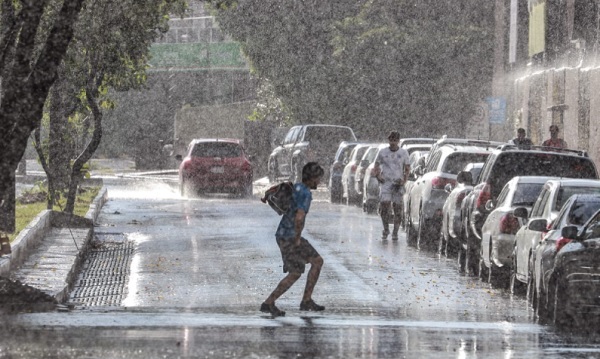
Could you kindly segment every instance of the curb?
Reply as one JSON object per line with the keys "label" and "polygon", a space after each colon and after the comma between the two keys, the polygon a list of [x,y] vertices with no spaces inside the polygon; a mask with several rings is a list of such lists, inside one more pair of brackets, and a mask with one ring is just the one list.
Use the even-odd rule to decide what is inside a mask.
{"label": "curb", "polygon": [[83,243],[77,255],[71,258],[66,264],[70,268],[64,281],[64,285],[59,288],[53,288],[50,294],[56,298],[57,302],[61,303],[67,300],[69,292],[75,282],[78,271],[88,251],[90,242],[94,234],[94,225],[103,206],[108,201],[108,192],[106,187],[102,187],[99,193],[93,200],[85,217],[71,216],[61,212],[46,210],[42,212],[28,224],[26,228],[21,231],[17,237],[11,244],[12,254],[9,256],[0,258],[0,276],[8,277],[13,273],[18,270],[43,242],[46,236],[50,233],[53,228],[87,228],[88,230]]}

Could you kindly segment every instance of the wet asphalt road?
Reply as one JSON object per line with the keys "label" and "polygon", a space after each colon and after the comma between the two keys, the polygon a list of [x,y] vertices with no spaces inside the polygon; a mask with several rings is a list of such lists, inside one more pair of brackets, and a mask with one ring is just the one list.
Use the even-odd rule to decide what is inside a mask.
{"label": "wet asphalt road", "polygon": [[455,261],[407,246],[403,234],[398,241],[380,240],[381,225],[377,216],[364,214],[359,208],[329,204],[325,190],[318,190],[306,223],[305,235],[322,255],[325,264],[313,298],[328,309],[321,313],[300,312],[298,308],[304,284],[304,277],[278,301],[278,306],[287,312],[287,316],[274,319],[258,311],[260,304],[283,276],[280,256],[273,234],[280,218],[257,198],[241,199],[219,194],[189,200],[181,198],[174,189],[165,184],[136,182],[124,187],[114,180],[108,187],[110,201],[103,208],[96,231],[101,239],[117,238],[132,242],[135,249],[131,260],[128,281],[121,306],[78,306],[66,312],[20,314],[1,318],[0,357],[121,358],[179,357],[210,358],[429,358],[433,357],[468,358],[581,358],[600,357],[600,340],[596,333],[563,331],[537,323],[526,300],[457,273]]}

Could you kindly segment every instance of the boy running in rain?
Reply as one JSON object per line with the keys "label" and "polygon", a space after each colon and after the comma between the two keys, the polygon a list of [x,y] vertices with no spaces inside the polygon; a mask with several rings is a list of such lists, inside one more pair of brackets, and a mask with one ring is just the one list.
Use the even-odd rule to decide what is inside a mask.
{"label": "boy running in rain", "polygon": [[316,162],[309,162],[302,169],[302,182],[294,184],[293,200],[290,209],[283,215],[275,236],[282,255],[284,273],[289,273],[279,283],[275,289],[259,308],[261,312],[270,313],[273,317],[285,315],[285,311],[280,310],[274,302],[282,295],[301,277],[307,263],[311,264],[307,279],[303,298],[300,304],[300,310],[309,311],[323,311],[326,307],[316,304],[312,299],[312,292],[318,280],[323,263],[323,259],[307,240],[301,236],[312,199],[311,189],[316,189],[325,172]]}

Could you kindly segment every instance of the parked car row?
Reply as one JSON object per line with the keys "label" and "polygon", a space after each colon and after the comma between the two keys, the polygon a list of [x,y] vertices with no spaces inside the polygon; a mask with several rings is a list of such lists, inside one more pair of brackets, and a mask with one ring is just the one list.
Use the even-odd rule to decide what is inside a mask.
{"label": "parked car row", "polygon": [[[388,147],[388,143],[381,143],[359,142],[340,142],[330,171],[329,186],[332,203],[341,203],[349,205],[362,206],[363,210],[370,214],[377,212],[379,200],[379,182],[371,175],[375,161],[381,149]],[[430,138],[405,138],[400,141],[399,146],[407,151],[412,158],[418,158],[423,154],[428,152],[435,140]]]}
{"label": "parked car row", "polygon": [[[445,178],[446,199],[440,211],[440,226],[438,231],[436,199],[426,205],[407,207],[407,242],[421,246],[435,242],[442,255],[457,256],[459,271],[476,276],[496,287],[507,288],[515,295],[526,295],[540,319],[564,324],[591,313],[600,314],[600,290],[596,289],[600,276],[600,257],[593,258],[596,242],[600,243],[600,183],[595,165],[585,152],[572,150],[534,147],[527,149],[505,144],[489,149],[486,158],[468,164],[454,177],[443,175],[443,167],[435,162],[448,156],[449,148],[460,150],[455,144],[443,144],[430,154],[424,170],[416,171],[419,176],[415,181],[437,182],[428,178]],[[407,197],[426,199],[413,187]],[[422,215],[425,206],[433,207],[433,218]],[[428,221],[425,226],[414,225],[424,220]],[[419,213],[423,219],[417,220]]]}

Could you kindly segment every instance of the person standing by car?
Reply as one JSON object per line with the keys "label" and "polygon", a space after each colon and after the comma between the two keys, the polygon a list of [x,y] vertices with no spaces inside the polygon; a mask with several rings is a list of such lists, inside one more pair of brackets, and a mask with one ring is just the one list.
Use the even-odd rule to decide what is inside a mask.
{"label": "person standing by car", "polygon": [[404,184],[407,180],[410,169],[409,155],[406,150],[399,147],[400,134],[396,131],[391,131],[388,137],[389,147],[381,149],[376,159],[373,171],[376,173],[376,177],[380,184],[380,192],[379,196],[380,206],[380,214],[383,224],[382,239],[386,239],[390,232],[389,229],[390,216],[393,208],[393,225],[392,240],[398,240],[398,232],[401,220],[402,206],[402,196],[404,192]]}
{"label": "person standing by car", "polygon": [[294,190],[292,198],[292,203],[289,209],[283,216],[276,232],[276,240],[281,252],[283,263],[283,272],[288,274],[279,283],[275,289],[261,305],[260,311],[269,313],[273,316],[284,316],[285,312],[276,307],[275,301],[282,295],[301,277],[307,263],[311,264],[302,301],[300,305],[300,310],[309,311],[323,311],[326,307],[316,304],[312,299],[312,292],[318,280],[323,263],[323,259],[307,240],[301,236],[306,216],[309,211],[312,199],[311,189],[316,189],[325,171],[315,162],[309,162],[302,168],[302,182],[294,184]]}
{"label": "person standing by car", "polygon": [[543,142],[542,146],[560,148],[567,148],[568,146],[566,141],[561,138],[558,137],[559,129],[557,125],[551,125],[549,129],[551,137]]}
{"label": "person standing by car", "polygon": [[524,128],[518,128],[517,131],[517,137],[516,137],[509,142],[520,147],[524,147],[531,146],[533,145],[532,140],[526,137],[526,132]]}

